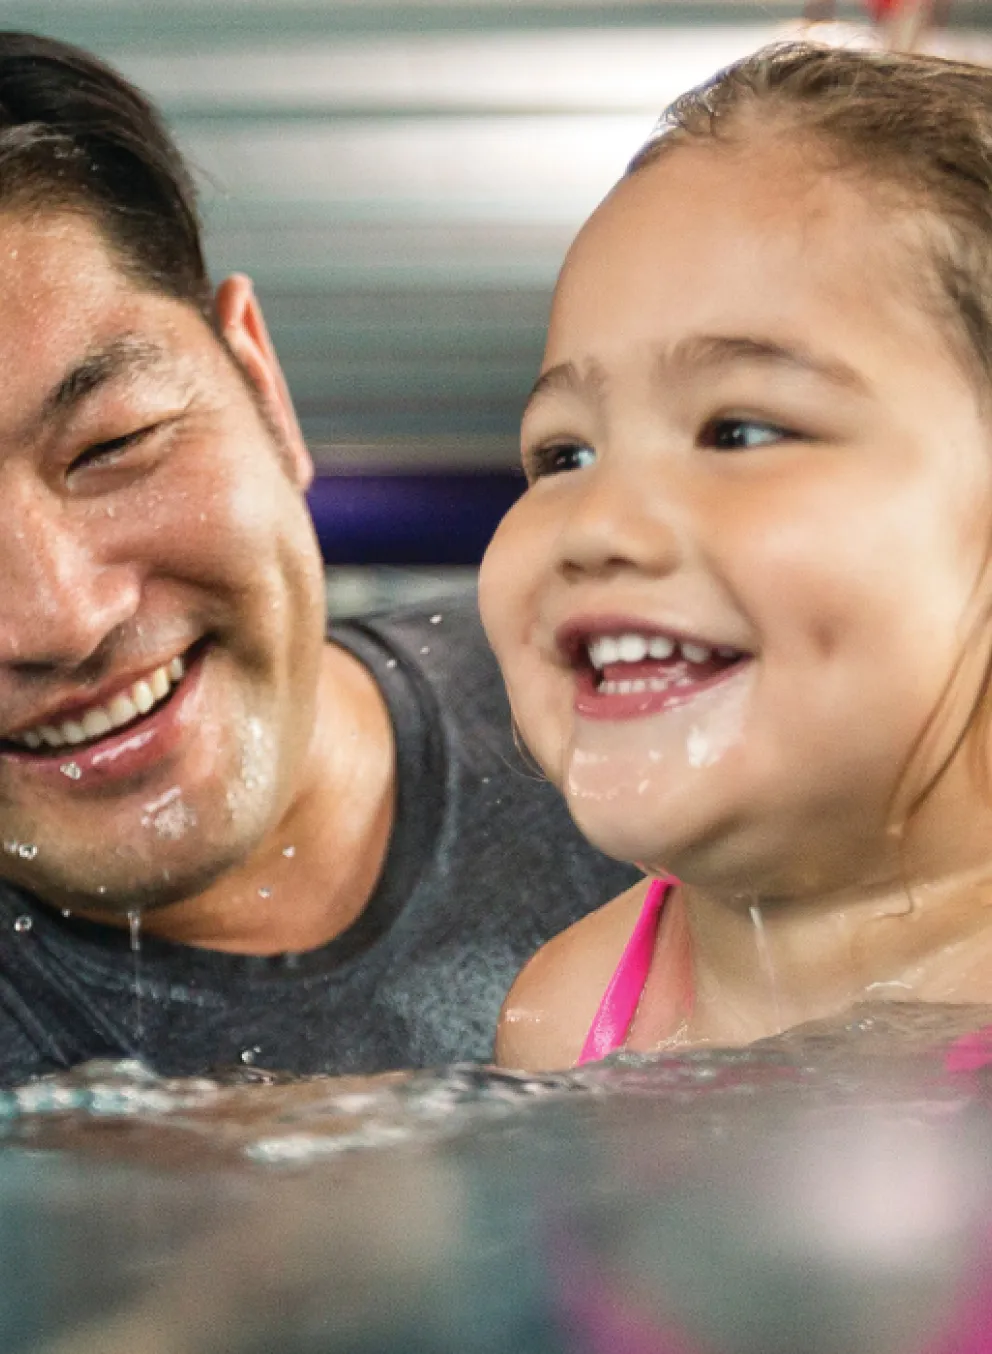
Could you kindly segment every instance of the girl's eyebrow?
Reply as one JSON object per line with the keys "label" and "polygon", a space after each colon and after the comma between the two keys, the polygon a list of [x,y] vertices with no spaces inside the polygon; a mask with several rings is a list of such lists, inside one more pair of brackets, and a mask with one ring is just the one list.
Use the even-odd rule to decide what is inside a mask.
{"label": "girl's eyebrow", "polygon": [[744,364],[785,367],[810,374],[837,386],[862,395],[869,393],[869,383],[854,367],[838,359],[819,354],[802,344],[781,342],[751,335],[696,335],[680,341],[672,348],[660,350],[657,359],[659,374],[665,376],[671,372],[705,371],[737,364]]}
{"label": "girl's eyebrow", "polygon": [[[739,365],[775,366],[812,375],[856,394],[867,395],[870,390],[869,383],[855,368],[838,359],[819,354],[801,344],[786,343],[749,335],[693,335],[681,340],[673,346],[657,347],[654,369],[660,382],[669,383],[674,376],[683,380],[696,375],[707,375],[718,369]],[[570,360],[542,372],[525,401],[525,411],[535,399],[554,392],[599,395],[608,383],[608,374],[597,362],[591,360],[580,367]]]}

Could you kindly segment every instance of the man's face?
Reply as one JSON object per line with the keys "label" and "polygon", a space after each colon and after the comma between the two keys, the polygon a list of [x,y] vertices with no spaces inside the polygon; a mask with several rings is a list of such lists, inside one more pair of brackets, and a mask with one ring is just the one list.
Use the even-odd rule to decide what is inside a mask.
{"label": "man's face", "polygon": [[323,584],[320,560],[302,493],[310,469],[250,292],[220,294],[220,323],[243,372],[192,307],[128,281],[91,220],[62,212],[46,218],[0,217],[0,835],[0,876],[25,884],[53,904],[121,912],[193,895],[250,852],[291,804],[310,737],[323,635]]}

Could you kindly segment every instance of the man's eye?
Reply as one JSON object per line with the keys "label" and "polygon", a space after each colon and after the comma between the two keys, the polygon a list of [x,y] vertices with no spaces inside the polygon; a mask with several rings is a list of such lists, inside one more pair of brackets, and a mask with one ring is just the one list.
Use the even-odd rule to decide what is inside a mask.
{"label": "man's eye", "polygon": [[529,452],[525,458],[525,469],[531,480],[585,468],[595,462],[596,452],[586,444],[576,443],[558,443],[539,447]]}
{"label": "man's eye", "polygon": [[795,435],[788,430],[776,425],[746,418],[721,418],[712,421],[704,428],[701,439],[704,445],[720,451],[748,451],[794,439]]}
{"label": "man's eye", "polygon": [[71,466],[71,471],[81,470],[93,465],[107,465],[112,464],[127,452],[147,438],[155,429],[155,425],[148,425],[119,436],[93,444],[74,459]]}

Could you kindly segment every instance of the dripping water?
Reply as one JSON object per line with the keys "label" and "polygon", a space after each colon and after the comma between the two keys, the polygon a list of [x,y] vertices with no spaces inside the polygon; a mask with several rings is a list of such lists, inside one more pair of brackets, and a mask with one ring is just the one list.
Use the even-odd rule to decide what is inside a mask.
{"label": "dripping water", "polygon": [[759,962],[768,984],[773,1006],[777,1028],[780,1033],[784,1028],[784,1024],[774,966],[763,916],[759,905],[753,904],[748,908],[755,933],[755,941]]}
{"label": "dripping water", "polygon": [[139,1053],[144,1037],[141,980],[141,910],[135,909],[127,912],[133,969],[133,983],[136,1039]]}

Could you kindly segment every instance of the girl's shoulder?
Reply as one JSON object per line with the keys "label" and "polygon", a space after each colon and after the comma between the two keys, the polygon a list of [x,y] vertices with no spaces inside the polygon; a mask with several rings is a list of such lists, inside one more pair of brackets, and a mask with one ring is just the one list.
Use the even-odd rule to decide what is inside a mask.
{"label": "girl's shoulder", "polygon": [[575,1065],[606,988],[618,964],[644,904],[650,880],[646,878],[547,942],[521,970],[504,1003],[497,1032],[495,1062],[502,1067],[536,1070],[561,1069]]}

